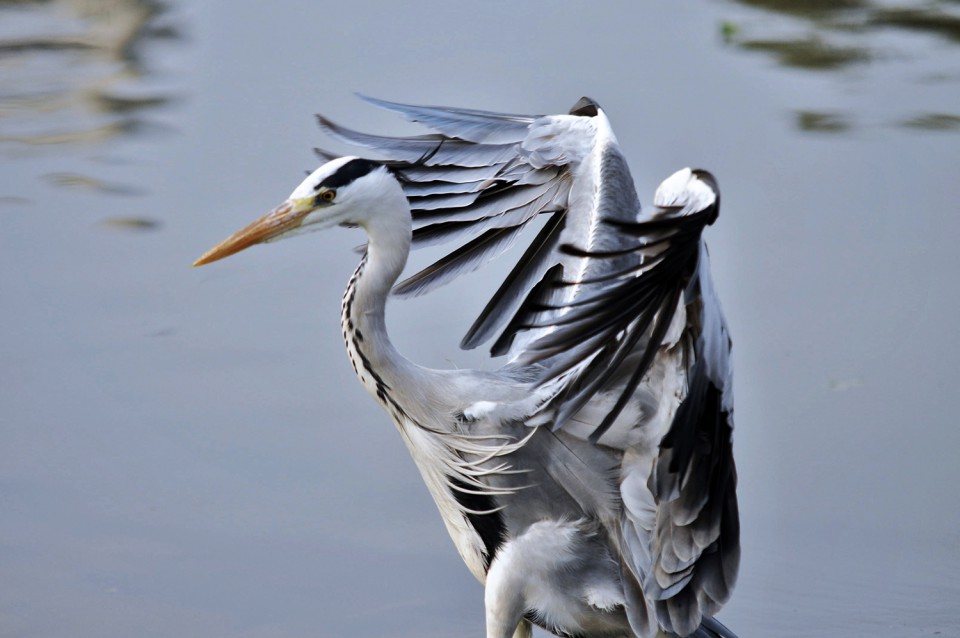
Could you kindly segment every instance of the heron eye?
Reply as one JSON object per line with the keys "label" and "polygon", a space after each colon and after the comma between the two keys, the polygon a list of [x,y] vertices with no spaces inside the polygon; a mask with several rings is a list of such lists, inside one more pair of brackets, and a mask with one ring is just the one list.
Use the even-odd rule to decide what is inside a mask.
{"label": "heron eye", "polygon": [[320,200],[327,203],[331,202],[335,199],[336,195],[336,190],[323,190],[319,195]]}

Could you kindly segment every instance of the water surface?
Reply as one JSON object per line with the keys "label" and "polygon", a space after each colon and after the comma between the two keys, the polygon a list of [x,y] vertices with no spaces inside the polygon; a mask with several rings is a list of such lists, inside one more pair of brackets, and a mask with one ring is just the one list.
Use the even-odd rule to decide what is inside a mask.
{"label": "water surface", "polygon": [[[363,4],[58,0],[0,2],[0,407],[0,636],[482,636],[482,590],[461,565],[419,476],[387,419],[354,380],[338,334],[339,297],[356,261],[360,234],[340,230],[257,249],[202,270],[188,265],[213,243],[280,202],[316,162],[311,146],[348,150],[322,138],[311,119],[317,110],[348,126],[384,132],[418,131],[355,100],[354,90],[391,99],[533,113],[563,112],[585,93],[605,106],[631,164],[644,203],[662,178],[686,164],[711,169],[720,180],[725,208],[709,234],[715,273],[735,339],[738,462],[744,550],[739,587],[720,617],[743,636],[920,636],[960,634],[960,433],[952,400],[958,365],[960,146],[960,7],[954,2],[785,2],[605,3],[591,11],[544,2],[452,6],[445,2]],[[390,327],[402,351],[428,366],[484,365],[482,353],[460,353],[455,345],[507,267],[500,264],[436,295],[391,306]]]}

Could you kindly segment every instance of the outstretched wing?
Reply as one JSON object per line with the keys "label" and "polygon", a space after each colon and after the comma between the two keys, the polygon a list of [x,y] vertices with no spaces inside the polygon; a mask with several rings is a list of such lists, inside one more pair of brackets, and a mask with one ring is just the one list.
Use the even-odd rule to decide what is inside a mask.
{"label": "outstretched wing", "polygon": [[[547,218],[514,267],[464,336],[461,347],[474,348],[499,334],[491,349],[492,354],[517,357],[529,342],[553,328],[535,328],[557,314],[544,305],[571,300],[576,288],[562,285],[562,280],[583,277],[592,261],[558,251],[559,244],[572,243],[591,250],[603,247],[599,242],[611,238],[592,229],[598,212],[610,218],[635,221],[640,208],[627,167],[605,116],[592,100],[581,98],[568,115],[548,116],[509,115],[475,110],[414,106],[366,98],[370,102],[428,126],[439,133],[405,138],[378,136],[349,130],[319,115],[320,126],[335,139],[376,151],[399,176],[411,205],[414,222],[413,248],[450,242],[460,245],[434,263],[395,286],[394,294],[403,297],[423,294],[489,262],[516,242],[522,230],[540,217]],[[333,155],[318,151],[327,160]]]}
{"label": "outstretched wing", "polygon": [[658,188],[653,214],[642,216],[630,174],[603,110],[585,97],[567,115],[543,116],[508,115],[474,110],[411,106],[366,98],[372,103],[429,126],[436,134],[403,138],[375,136],[345,129],[321,117],[320,124],[332,137],[377,151],[400,178],[413,210],[415,247],[458,241],[459,247],[395,287],[396,295],[419,295],[487,263],[517,241],[522,229],[541,216],[547,217],[519,260],[466,334],[461,345],[470,349],[498,335],[490,352],[509,355],[510,365],[539,369],[538,385],[550,397],[530,422],[545,423],[622,452],[619,486],[623,507],[616,535],[621,546],[623,580],[631,622],[640,636],[656,626],[688,636],[726,600],[734,583],[739,555],[739,533],[731,439],[732,409],[728,334],[710,278],[708,256],[700,234],[718,215],[720,194],[710,173],[683,169]]}

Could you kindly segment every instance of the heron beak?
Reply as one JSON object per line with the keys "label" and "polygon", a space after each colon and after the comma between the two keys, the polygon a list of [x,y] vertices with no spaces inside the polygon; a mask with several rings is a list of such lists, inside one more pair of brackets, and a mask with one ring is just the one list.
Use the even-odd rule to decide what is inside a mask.
{"label": "heron beak", "polygon": [[313,210],[311,199],[302,200],[288,200],[274,209],[270,212],[229,237],[205,253],[193,263],[194,267],[204,265],[232,255],[253,245],[267,241],[299,227],[307,215]]}

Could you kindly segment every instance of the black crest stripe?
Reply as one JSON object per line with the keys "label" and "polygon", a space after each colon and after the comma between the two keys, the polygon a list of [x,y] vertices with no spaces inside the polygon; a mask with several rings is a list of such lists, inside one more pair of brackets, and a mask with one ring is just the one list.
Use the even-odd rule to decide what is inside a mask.
{"label": "black crest stripe", "polygon": [[349,161],[344,164],[332,174],[326,178],[315,187],[315,191],[323,188],[332,189],[340,188],[369,173],[382,165],[377,162],[361,158],[357,158]]}

